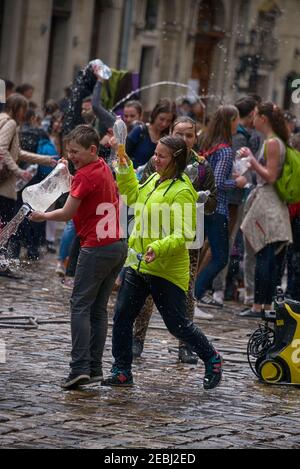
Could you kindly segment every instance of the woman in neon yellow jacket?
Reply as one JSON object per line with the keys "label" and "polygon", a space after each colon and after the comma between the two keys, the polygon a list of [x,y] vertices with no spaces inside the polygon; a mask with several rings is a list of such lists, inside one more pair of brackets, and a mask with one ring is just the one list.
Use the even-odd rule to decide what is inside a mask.
{"label": "woman in neon yellow jacket", "polygon": [[136,265],[127,268],[125,278],[120,289],[115,310],[112,345],[114,360],[111,377],[103,381],[103,385],[128,386],[133,384],[131,369],[132,359],[132,331],[134,321],[149,294],[151,294],[158,309],[170,333],[187,343],[205,363],[205,373],[203,384],[205,389],[211,389],[221,381],[221,358],[199,328],[186,318],[186,295],[189,279],[189,264],[188,243],[195,238],[196,218],[196,206],[197,194],[187,176],[183,174],[186,165],[188,153],[184,140],[178,137],[165,136],[157,143],[154,159],[156,172],[148,178],[144,184],[139,185],[131,163],[128,158],[128,169],[124,171],[118,170],[117,182],[123,199],[127,205],[134,205],[135,221],[133,231],[129,239],[129,246],[134,252],[143,254],[143,259]]}

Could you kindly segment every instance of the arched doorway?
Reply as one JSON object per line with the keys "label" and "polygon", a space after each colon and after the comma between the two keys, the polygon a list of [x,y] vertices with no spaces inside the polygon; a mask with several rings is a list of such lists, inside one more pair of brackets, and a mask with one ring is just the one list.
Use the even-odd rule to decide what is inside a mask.
{"label": "arched doorway", "polygon": [[197,33],[195,43],[194,59],[192,71],[192,78],[199,81],[199,94],[204,95],[208,94],[209,85],[214,53],[214,50],[217,44],[224,36],[224,32],[220,24],[224,18],[224,11],[222,3],[218,0],[203,0],[200,4],[197,27]]}

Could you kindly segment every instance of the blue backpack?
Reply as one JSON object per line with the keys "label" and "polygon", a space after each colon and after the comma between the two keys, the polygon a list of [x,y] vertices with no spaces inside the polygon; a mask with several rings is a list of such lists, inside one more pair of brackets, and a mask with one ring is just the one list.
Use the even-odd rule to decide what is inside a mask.
{"label": "blue backpack", "polygon": [[[52,141],[49,139],[43,138],[39,140],[36,152],[41,155],[44,155],[56,157],[58,157],[54,159],[59,159],[58,153],[56,148]],[[38,170],[38,176],[43,179],[44,178],[51,172],[53,168],[51,167],[39,165]]]}

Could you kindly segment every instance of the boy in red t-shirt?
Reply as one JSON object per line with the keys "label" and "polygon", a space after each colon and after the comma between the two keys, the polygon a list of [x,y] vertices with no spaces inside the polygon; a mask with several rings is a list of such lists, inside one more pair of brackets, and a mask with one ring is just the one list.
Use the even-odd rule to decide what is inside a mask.
{"label": "boy in red t-shirt", "polygon": [[46,213],[34,212],[30,217],[32,221],[42,221],[46,220],[67,221],[73,218],[77,234],[80,238],[81,248],[76,271],[74,286],[71,298],[71,332],[72,336],[71,371],[68,377],[62,384],[63,389],[69,389],[84,384],[102,380],[102,357],[107,331],[107,303],[116,278],[125,261],[127,253],[127,244],[120,238],[119,227],[119,199],[116,185],[111,172],[108,166],[103,159],[98,157],[99,135],[93,128],[87,125],[80,125],[75,128],[65,139],[68,158],[73,164],[76,170],[76,174],[73,179],[69,196],[63,208]]}

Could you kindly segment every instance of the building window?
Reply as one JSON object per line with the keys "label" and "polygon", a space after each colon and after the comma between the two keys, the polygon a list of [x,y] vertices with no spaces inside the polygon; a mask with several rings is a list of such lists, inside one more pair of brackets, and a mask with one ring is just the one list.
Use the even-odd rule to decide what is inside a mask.
{"label": "building window", "polygon": [[145,17],[145,29],[148,30],[152,30],[156,29],[157,24],[158,10],[158,0],[147,0],[146,12]]}

